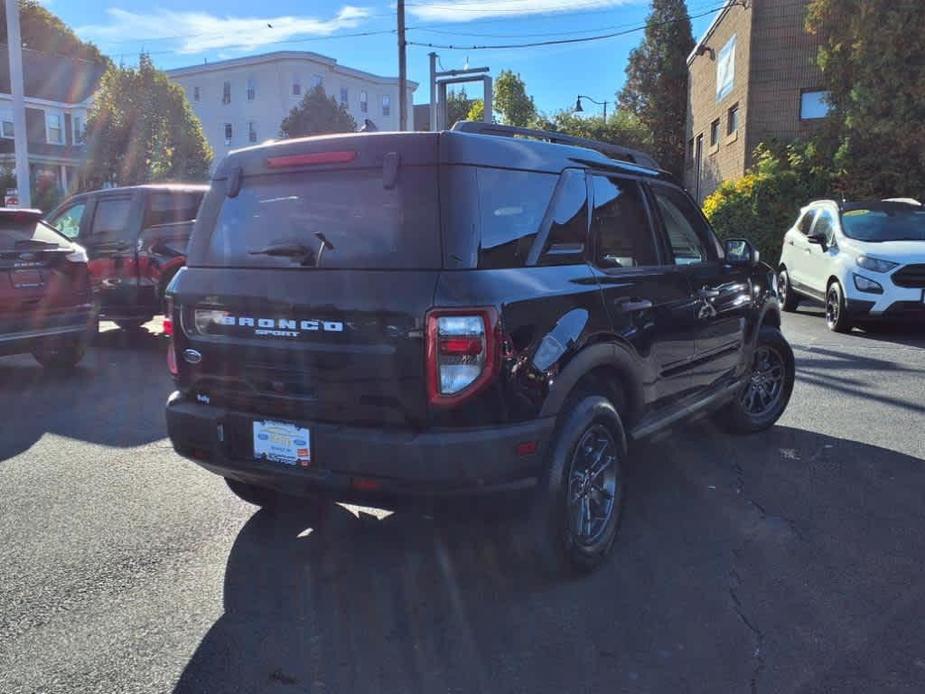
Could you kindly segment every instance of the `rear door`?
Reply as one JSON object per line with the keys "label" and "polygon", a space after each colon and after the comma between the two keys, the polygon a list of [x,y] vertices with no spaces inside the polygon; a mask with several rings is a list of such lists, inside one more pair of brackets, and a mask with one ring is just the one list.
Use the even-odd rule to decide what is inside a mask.
{"label": "rear door", "polygon": [[[423,318],[433,304],[434,288],[442,265],[435,153],[404,149],[392,139],[380,137],[364,139],[344,165],[299,166],[300,158],[288,158],[253,175],[245,175],[231,189],[222,180],[212,185],[197,222],[187,268],[177,279],[173,289],[182,324],[177,347],[190,346],[202,355],[198,364],[181,363],[181,385],[202,398],[262,417],[375,426],[420,422],[426,417]],[[399,150],[402,162],[397,171],[382,165],[384,151],[369,151],[376,147]],[[332,143],[320,141],[307,147],[330,148]]]}
{"label": "rear door", "polygon": [[741,360],[746,331],[746,319],[752,304],[752,292],[748,267],[727,266],[720,257],[720,248],[703,215],[690,198],[676,187],[660,183],[651,183],[650,188],[656,214],[673,262],[687,278],[692,290],[695,303],[695,349],[694,362],[690,371],[692,389],[699,390],[715,384],[735,370]]}
{"label": "rear door", "polygon": [[650,403],[656,405],[667,404],[690,388],[688,370],[694,354],[694,309],[687,277],[674,266],[666,267],[662,260],[643,187],[637,180],[609,175],[595,174],[590,177],[593,202],[591,225],[592,247],[591,263],[597,277],[615,332],[633,344],[649,368],[646,380]]}

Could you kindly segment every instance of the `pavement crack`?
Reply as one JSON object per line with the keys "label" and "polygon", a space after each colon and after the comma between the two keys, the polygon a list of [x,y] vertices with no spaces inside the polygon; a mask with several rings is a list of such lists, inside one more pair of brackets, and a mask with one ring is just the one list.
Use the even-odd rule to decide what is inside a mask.
{"label": "pavement crack", "polygon": [[[741,622],[751,633],[755,644],[753,654],[754,663],[750,683],[750,690],[752,694],[757,694],[760,676],[765,668],[764,643],[764,634],[754,621],[746,614],[741,600],[738,594],[738,590],[741,585],[741,578],[735,568],[735,562],[729,573],[729,582],[728,591],[734,611]],[[741,548],[733,551],[734,560],[737,561],[741,552]]]}

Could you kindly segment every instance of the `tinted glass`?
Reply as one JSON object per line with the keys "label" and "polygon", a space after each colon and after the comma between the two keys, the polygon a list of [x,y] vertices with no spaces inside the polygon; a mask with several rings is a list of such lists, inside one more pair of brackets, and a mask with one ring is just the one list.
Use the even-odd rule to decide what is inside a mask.
{"label": "tinted glass", "polygon": [[584,172],[574,171],[566,171],[562,176],[559,187],[556,192],[552,214],[551,226],[539,261],[540,265],[553,265],[574,264],[584,262],[583,257],[587,234],[588,217],[587,210],[587,186]]}
{"label": "tinted glass", "polygon": [[487,168],[478,168],[477,173],[479,197],[481,240],[479,256],[479,267],[489,268],[523,267],[544,217],[558,179],[558,175]]}
{"label": "tinted glass", "polygon": [[0,218],[0,252],[16,250],[20,251],[27,250],[40,250],[46,247],[53,248],[68,246],[66,240],[43,222],[27,221],[20,221]]}
{"label": "tinted glass", "polygon": [[202,197],[202,193],[175,193],[160,192],[149,195],[143,228],[147,228],[151,226],[189,221],[195,219]]}
{"label": "tinted glass", "polygon": [[[235,198],[224,196],[211,236],[205,264],[209,266],[287,268],[421,269],[441,267],[436,172],[433,167],[405,167],[400,170],[398,181],[393,188],[384,188],[381,169],[369,170],[302,172],[245,177],[240,191]],[[275,247],[296,248],[286,255],[261,253]],[[307,251],[299,256],[299,248]]]}
{"label": "tinted glass", "polygon": [[811,228],[815,215],[815,210],[809,210],[802,215],[798,222],[797,228],[802,234],[807,235]]}
{"label": "tinted glass", "polygon": [[63,234],[69,238],[74,239],[79,235],[80,229],[80,223],[86,206],[84,202],[70,206],[50,220],[50,224],[56,228]]}
{"label": "tinted glass", "polygon": [[91,234],[99,234],[122,235],[127,231],[131,202],[130,198],[99,199],[96,205]]}
{"label": "tinted glass", "polygon": [[904,240],[925,241],[925,206],[901,206],[897,205],[880,209],[859,209],[842,212],[842,227],[846,236],[858,240],[875,242]]}
{"label": "tinted glass", "polygon": [[595,261],[601,268],[616,268],[655,265],[658,261],[641,188],[636,182],[598,176],[593,176],[594,206],[591,224],[592,235],[596,240]]}
{"label": "tinted glass", "polygon": [[691,202],[681,193],[671,188],[656,186],[653,191],[658,209],[662,220],[672,253],[674,265],[684,265],[704,262],[709,259],[708,251],[698,230],[702,228],[703,223],[698,212]]}

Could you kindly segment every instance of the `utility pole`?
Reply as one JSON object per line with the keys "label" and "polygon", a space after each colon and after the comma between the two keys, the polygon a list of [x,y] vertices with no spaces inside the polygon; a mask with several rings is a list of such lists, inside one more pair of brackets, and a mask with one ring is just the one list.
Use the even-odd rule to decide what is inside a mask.
{"label": "utility pole", "polygon": [[10,73],[10,80],[12,100],[12,110],[14,130],[15,166],[19,207],[31,208],[31,192],[24,96],[20,22],[18,0],[5,0]]}
{"label": "utility pole", "polygon": [[438,130],[437,115],[437,94],[436,77],[438,54],[432,51],[429,55],[429,76],[430,98],[429,130],[433,132]]}
{"label": "utility pole", "polygon": [[[407,88],[406,59],[405,18],[405,0],[397,0],[397,30],[399,57],[399,131],[406,131],[408,118],[406,98]],[[12,0],[7,0],[8,5]]]}

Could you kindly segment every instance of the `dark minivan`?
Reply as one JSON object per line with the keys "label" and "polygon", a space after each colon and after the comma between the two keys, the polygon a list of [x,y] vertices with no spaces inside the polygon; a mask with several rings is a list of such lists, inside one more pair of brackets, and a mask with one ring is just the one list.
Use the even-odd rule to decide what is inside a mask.
{"label": "dark minivan", "polygon": [[95,320],[86,254],[81,247],[73,243],[42,221],[40,210],[0,208],[0,356],[30,353],[46,368],[67,368],[75,366],[81,359]]}
{"label": "dark minivan", "polygon": [[793,383],[793,354],[782,336],[775,275],[746,240],[719,241],[692,199],[645,154],[550,133],[468,123],[447,132],[354,134],[287,141],[232,152],[219,166],[194,228],[188,263],[168,289],[174,341],[168,357],[178,388],[166,405],[168,432],[176,451],[221,476],[239,497],[268,508],[289,495],[320,495],[340,499],[482,492],[532,487],[535,495],[528,529],[546,560],[585,571],[599,564],[613,544],[623,497],[622,465],[629,442],[699,413],[721,411],[720,422],[736,432],[758,431],[774,423],[786,407]]}
{"label": "dark minivan", "polygon": [[191,184],[151,184],[137,186],[105,189],[77,195],[66,200],[48,215],[48,221],[66,236],[80,243],[87,251],[93,285],[102,319],[114,321],[126,330],[136,328],[163,312],[164,290],[179,268],[185,264],[187,246],[195,217],[208,186]]}

